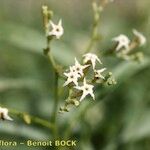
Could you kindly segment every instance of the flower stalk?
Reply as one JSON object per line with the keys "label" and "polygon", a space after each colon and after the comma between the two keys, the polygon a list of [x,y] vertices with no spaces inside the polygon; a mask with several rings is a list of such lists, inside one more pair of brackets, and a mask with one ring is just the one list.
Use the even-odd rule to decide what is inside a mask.
{"label": "flower stalk", "polygon": [[92,3],[93,11],[94,15],[93,26],[91,37],[90,41],[84,53],[86,53],[90,52],[97,41],[98,41],[99,38],[98,35],[99,37],[98,32],[100,17],[101,7],[99,6],[98,5],[95,1]]}
{"label": "flower stalk", "polygon": [[25,112],[23,112],[13,109],[7,108],[9,109],[7,109],[12,116],[16,116],[20,118],[22,118],[22,119],[26,124],[30,124],[34,123],[42,126],[47,128],[51,130],[54,130],[54,124],[53,124],[50,122],[44,119],[37,117]]}
{"label": "flower stalk", "polygon": [[[49,10],[47,6],[43,6],[42,9],[43,19],[45,31],[46,36],[47,44],[46,48],[44,49],[44,53],[48,58],[52,65],[54,72],[55,77],[54,86],[54,104],[52,117],[52,121],[54,125],[53,132],[54,139],[56,139],[58,136],[58,129],[57,122],[56,117],[57,119],[58,105],[59,101],[58,94],[58,89],[59,73],[60,73],[59,68],[60,68],[58,64],[56,62],[51,52],[50,44],[53,39],[54,39],[55,35],[58,40],[63,33],[62,30],[63,32],[62,24],[60,20],[58,24],[59,25],[56,25],[51,21],[53,13]],[[50,31],[50,27],[52,26],[52,31]],[[60,31],[60,27],[61,29],[61,34]]]}

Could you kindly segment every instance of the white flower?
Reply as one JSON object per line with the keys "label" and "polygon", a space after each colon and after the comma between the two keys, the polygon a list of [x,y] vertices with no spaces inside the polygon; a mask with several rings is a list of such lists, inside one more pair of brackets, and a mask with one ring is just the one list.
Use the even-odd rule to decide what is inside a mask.
{"label": "white flower", "polygon": [[73,70],[70,66],[70,72],[66,73],[63,74],[67,77],[67,80],[64,84],[63,86],[65,86],[71,83],[74,83],[77,87],[78,83],[78,78],[80,78],[80,76],[77,72],[73,71]]}
{"label": "white flower", "polygon": [[55,24],[50,20],[49,24],[48,25],[49,28],[51,25],[52,29],[52,30],[48,32],[48,35],[51,36],[56,36],[57,40],[58,39],[63,35],[64,31],[63,26],[62,28],[62,23],[61,18],[56,26],[56,24]]}
{"label": "white flower", "polygon": [[90,65],[81,65],[75,57],[75,65],[70,68],[77,73],[82,76],[84,75],[83,71],[85,68],[89,66]]}
{"label": "white flower", "polygon": [[136,30],[137,29],[133,29],[133,33],[137,38],[140,45],[141,46],[142,46],[146,43],[146,39],[144,35]]}
{"label": "white flower", "polygon": [[129,38],[125,35],[122,34],[112,39],[113,41],[118,42],[118,44],[116,48],[116,51],[119,51],[120,49],[125,48],[127,51],[129,48],[130,41]]}
{"label": "white flower", "polygon": [[12,121],[13,120],[8,114],[8,110],[9,109],[0,107],[0,119],[4,120],[8,120]]}
{"label": "white flower", "polygon": [[90,94],[93,99],[95,100],[95,97],[93,91],[94,86],[90,84],[88,84],[87,85],[86,80],[84,77],[83,86],[76,86],[75,88],[82,91],[83,92],[81,97],[80,100],[81,101],[88,95]]}
{"label": "white flower", "polygon": [[83,62],[86,63],[90,62],[92,64],[93,68],[94,69],[95,69],[96,61],[98,61],[101,65],[102,63],[100,60],[97,55],[90,53],[86,53],[88,54],[83,55],[84,59]]}
{"label": "white flower", "polygon": [[95,76],[96,78],[100,78],[105,79],[104,76],[103,77],[101,73],[105,71],[106,69],[107,68],[103,68],[99,70],[94,70]]}

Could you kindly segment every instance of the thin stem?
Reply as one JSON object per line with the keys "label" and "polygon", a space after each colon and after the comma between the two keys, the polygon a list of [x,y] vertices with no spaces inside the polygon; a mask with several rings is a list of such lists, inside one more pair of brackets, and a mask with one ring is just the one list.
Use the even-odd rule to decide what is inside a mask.
{"label": "thin stem", "polygon": [[55,77],[54,88],[54,103],[53,110],[52,121],[55,127],[53,131],[54,137],[56,139],[58,135],[58,131],[57,131],[58,129],[56,120],[57,116],[58,106],[59,99],[58,98],[58,85],[59,73],[56,62],[55,63],[55,58],[54,60],[52,53],[51,55],[50,45],[50,41],[47,36],[47,48],[48,52],[47,55],[51,63],[54,70]]}
{"label": "thin stem", "polygon": [[93,5],[94,19],[93,27],[92,32],[91,39],[85,51],[85,53],[87,53],[91,51],[95,43],[98,39],[98,29],[100,17],[100,7],[97,6],[96,2],[93,2],[92,5]]}
{"label": "thin stem", "polygon": [[49,10],[47,6],[43,6],[42,8],[43,22],[44,27],[46,36],[47,44],[46,48],[44,49],[44,53],[47,57],[48,56],[49,59],[53,67],[56,72],[58,71],[57,67],[57,63],[55,62],[55,58],[54,60],[52,53],[51,55],[50,43],[53,38],[54,37],[47,36],[47,31],[49,27],[48,26],[49,21],[52,17],[53,16],[53,12]]}
{"label": "thin stem", "polygon": [[85,51],[85,53],[86,53],[90,52],[95,44],[99,39],[98,31],[100,19],[100,15],[103,10],[109,2],[108,0],[102,0],[98,5],[96,1],[97,0],[93,0],[92,5],[93,7],[94,17],[92,33],[90,41]]}
{"label": "thin stem", "polygon": [[12,114],[17,116],[21,118],[25,121],[24,118],[25,115],[28,115],[28,119],[29,117],[30,119],[31,124],[32,122],[40,125],[50,129],[53,130],[55,126],[53,125],[55,124],[53,124],[48,121],[44,119],[42,119],[38,117],[33,116],[27,113],[18,111],[13,109],[9,109],[9,112]]}
{"label": "thin stem", "polygon": [[47,36],[47,55],[51,63],[54,70],[55,77],[54,88],[54,103],[53,110],[52,121],[54,125],[53,136],[54,134],[54,139],[57,139],[58,133],[58,129],[57,122],[56,117],[57,119],[58,104],[59,101],[58,96],[58,87],[59,71],[57,65],[54,58],[53,57],[52,53],[51,55],[50,45],[50,41],[51,41]]}
{"label": "thin stem", "polygon": [[51,53],[51,51],[49,51],[47,55],[56,73],[57,71],[58,73],[58,68],[54,58],[53,57]]}
{"label": "thin stem", "polygon": [[54,138],[56,139],[58,135],[58,130],[57,121],[58,107],[58,101],[59,103],[58,94],[58,82],[59,76],[57,72],[55,72],[55,76],[54,89],[54,105],[53,109],[54,107],[53,112],[53,123],[55,127],[54,134]]}
{"label": "thin stem", "polygon": [[[54,89],[54,106],[52,117],[52,121],[54,125],[53,131],[54,139],[56,139],[58,135],[57,117],[58,105],[59,100],[58,97],[58,82],[60,75],[59,67],[58,66],[51,52],[50,45],[51,40],[52,42],[53,36],[48,36],[46,37],[47,41],[47,45],[45,50],[44,48],[44,54],[47,56],[51,63],[54,71],[55,76]],[[53,14],[48,8],[49,7],[45,6],[42,9],[43,19],[45,31],[46,35],[47,35],[48,26],[47,25],[49,21],[50,21]]]}

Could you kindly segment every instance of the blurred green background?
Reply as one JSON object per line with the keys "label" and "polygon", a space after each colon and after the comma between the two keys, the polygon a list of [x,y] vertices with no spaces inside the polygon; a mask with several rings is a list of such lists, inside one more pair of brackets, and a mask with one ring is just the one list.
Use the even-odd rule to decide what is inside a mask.
{"label": "blurred green background", "polygon": [[[147,45],[139,48],[145,55],[145,59],[143,63],[139,64],[135,62],[126,62],[115,57],[107,57],[101,56],[103,63],[109,70],[113,72],[118,84],[105,90],[98,86],[96,92],[97,97],[95,102],[88,99],[82,102],[79,108],[74,109],[69,112],[62,115],[58,115],[59,125],[60,131],[64,131],[69,128],[72,133],[64,132],[59,132],[63,139],[65,133],[71,139],[78,141],[77,147],[70,149],[89,150],[150,150],[150,96],[149,92],[150,88],[150,68],[149,64],[150,46],[149,47],[150,29],[150,0],[114,0],[114,3],[110,3],[105,9],[101,16],[99,33],[102,35],[102,39],[98,44],[98,53],[107,49],[114,45],[110,40],[121,33],[132,37],[132,29],[134,28],[142,32],[147,37]],[[73,64],[73,60],[75,56],[81,59],[81,53],[86,47],[90,37],[92,26],[93,16],[91,6],[91,0],[62,0],[0,0],[0,104],[17,110],[27,112],[33,115],[49,120],[51,116],[53,104],[53,90],[54,77],[52,69],[42,51],[46,44],[42,21],[41,8],[42,4],[47,4],[54,12],[54,23],[62,18],[65,33],[60,41],[56,41],[52,43],[52,50],[55,57],[58,62],[66,66]],[[27,139],[33,139],[38,140],[51,139],[52,134],[48,129],[35,125],[26,125],[20,118],[10,115],[14,118],[14,122],[4,122],[0,121],[0,139],[23,141]],[[65,96],[63,96],[62,81],[60,82],[60,103],[64,103]],[[22,145],[14,148],[6,148],[17,150],[28,148]],[[107,94],[102,100],[102,92]],[[40,147],[34,149],[45,149]]]}

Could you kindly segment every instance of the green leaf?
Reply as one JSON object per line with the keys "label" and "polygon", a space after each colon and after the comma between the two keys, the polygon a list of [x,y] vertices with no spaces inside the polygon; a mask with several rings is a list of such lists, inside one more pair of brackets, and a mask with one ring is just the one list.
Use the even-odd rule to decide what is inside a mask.
{"label": "green leaf", "polygon": [[142,114],[138,114],[135,116],[134,114],[132,121],[127,123],[129,124],[128,125],[124,131],[122,135],[122,138],[123,142],[129,142],[133,141],[132,142],[142,139],[146,137],[150,137],[150,121],[149,116],[150,118],[150,112],[149,110],[145,110],[145,112],[140,113]]}

